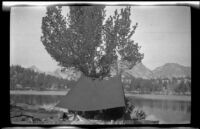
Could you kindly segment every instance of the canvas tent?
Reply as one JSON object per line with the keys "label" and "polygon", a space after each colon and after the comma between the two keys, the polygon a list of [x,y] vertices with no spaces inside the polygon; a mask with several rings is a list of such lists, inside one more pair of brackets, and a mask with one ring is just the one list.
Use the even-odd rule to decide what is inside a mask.
{"label": "canvas tent", "polygon": [[91,111],[119,107],[124,107],[125,105],[124,98],[124,94],[122,84],[119,76],[113,77],[108,80],[101,80],[97,79],[93,80],[92,79],[85,76],[81,76],[81,77],[76,84],[68,94],[64,97],[61,100],[58,104],[57,107],[65,108],[70,110],[77,111]]}

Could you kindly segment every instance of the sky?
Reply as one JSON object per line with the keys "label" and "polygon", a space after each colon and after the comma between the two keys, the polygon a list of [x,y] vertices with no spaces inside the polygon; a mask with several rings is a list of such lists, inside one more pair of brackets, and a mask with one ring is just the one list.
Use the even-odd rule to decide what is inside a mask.
{"label": "sky", "polygon": [[[138,43],[141,48],[140,52],[144,54],[144,58],[142,62],[145,66],[152,70],[166,63],[177,63],[186,66],[191,66],[191,19],[190,8],[185,6],[131,6],[131,14],[132,26],[137,22],[138,26],[135,33],[132,37],[133,40]],[[42,17],[44,17],[46,11],[45,7],[41,6],[37,6],[35,7],[11,7],[10,35],[10,65],[14,65],[18,64],[24,67],[29,67],[33,65],[37,66],[40,70],[45,71],[53,71],[59,67],[57,62],[48,54],[40,40],[42,34],[41,29]],[[123,6],[106,6],[106,15],[108,16],[114,14],[115,9],[123,8]],[[64,16],[68,11],[68,8],[63,8],[63,12]]]}

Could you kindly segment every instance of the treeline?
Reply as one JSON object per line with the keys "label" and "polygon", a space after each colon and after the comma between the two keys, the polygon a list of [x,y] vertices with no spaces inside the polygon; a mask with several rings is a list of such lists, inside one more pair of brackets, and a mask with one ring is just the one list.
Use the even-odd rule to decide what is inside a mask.
{"label": "treeline", "polygon": [[45,73],[38,73],[33,71],[33,70],[26,68],[24,68],[18,65],[15,65],[10,67],[10,89],[13,90],[19,89],[24,90],[30,89],[35,90],[58,90],[71,88],[71,86],[75,83],[74,81],[70,81],[65,79],[58,78],[50,75],[46,75]]}
{"label": "treeline", "polygon": [[[71,89],[71,87],[77,82],[73,81],[70,81],[66,79],[59,78],[49,75],[44,74],[46,73],[39,73],[27,68],[24,68],[18,65],[16,65],[10,67],[10,89],[13,90],[19,89],[24,90],[31,90],[29,89],[36,90],[56,90]],[[169,94],[186,94],[191,92],[191,78],[189,77],[179,78],[175,78],[175,77],[171,79],[166,78],[164,79],[146,79],[130,77],[128,82],[124,81],[123,82],[124,89],[127,91],[130,91],[138,93],[148,93]]]}
{"label": "treeline", "polygon": [[137,93],[150,93],[167,94],[186,94],[191,93],[191,78],[189,77],[182,77],[176,78],[174,77],[170,79],[167,78],[163,79],[149,79],[135,78],[133,76],[130,83],[124,83],[124,86],[127,91],[135,91]]}

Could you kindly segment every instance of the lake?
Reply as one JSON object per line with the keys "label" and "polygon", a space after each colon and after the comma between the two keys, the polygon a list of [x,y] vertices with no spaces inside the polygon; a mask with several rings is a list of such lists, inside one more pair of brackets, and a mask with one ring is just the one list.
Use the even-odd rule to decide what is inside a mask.
{"label": "lake", "polygon": [[[131,99],[132,103],[144,110],[147,115],[148,115],[147,119],[151,119],[159,120],[160,122],[160,124],[173,124],[190,123],[191,111],[191,101],[180,100],[176,99],[152,99],[141,97],[139,97],[143,95],[138,96],[129,96]],[[10,97],[11,100],[17,103],[23,103],[37,105],[54,105],[60,101],[61,97],[64,97],[61,95],[28,95],[22,94],[24,95],[15,94],[11,94]]]}
{"label": "lake", "polygon": [[135,97],[131,97],[132,103],[144,110],[147,115],[148,115],[149,119],[153,119],[161,121],[158,123],[163,124],[175,124],[190,123],[191,117],[191,101],[178,100],[174,100],[154,99],[143,98]]}

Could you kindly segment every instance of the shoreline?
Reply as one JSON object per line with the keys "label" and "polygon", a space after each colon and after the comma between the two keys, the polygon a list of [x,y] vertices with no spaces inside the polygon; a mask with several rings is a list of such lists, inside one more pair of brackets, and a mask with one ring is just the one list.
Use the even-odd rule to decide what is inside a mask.
{"label": "shoreline", "polygon": [[[141,98],[145,99],[160,100],[169,100],[184,101],[191,101],[191,96],[186,96],[170,95],[162,95],[146,94],[137,94],[125,93],[125,96],[130,97]],[[63,96],[67,94],[69,90],[67,91],[35,91],[31,90],[27,91],[13,90],[11,90],[10,93],[10,95],[54,95]]]}
{"label": "shoreline", "polygon": [[65,95],[69,92],[67,91],[39,91],[29,90],[25,91],[27,90],[22,91],[18,90],[10,90],[10,94],[17,95]]}
{"label": "shoreline", "polygon": [[148,94],[134,94],[126,93],[126,96],[129,97],[141,98],[145,99],[158,100],[169,100],[184,101],[191,101],[191,96],[187,96],[181,95],[183,96],[175,95],[162,95]]}

